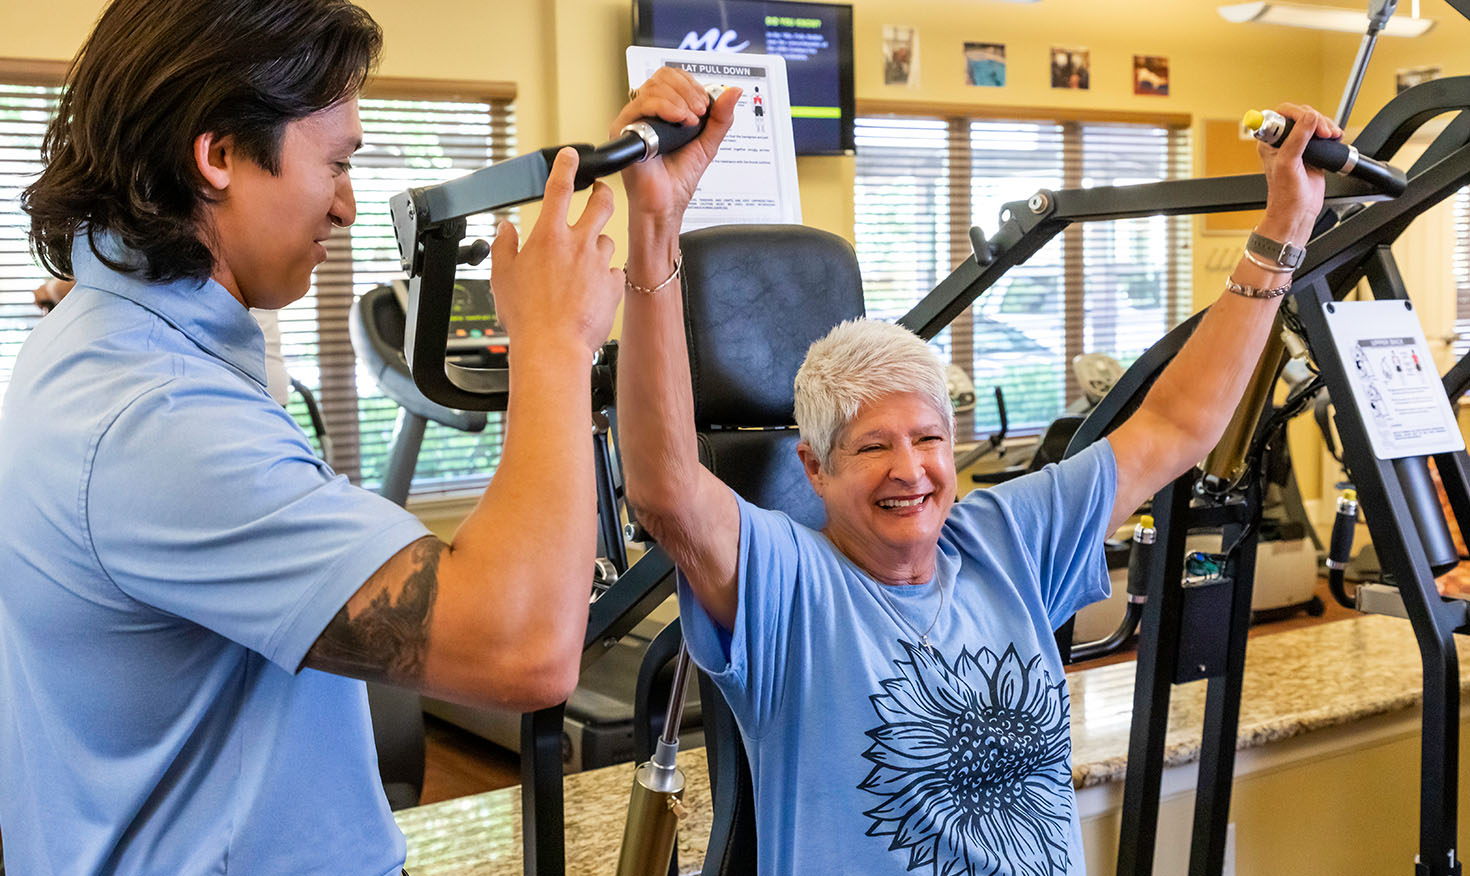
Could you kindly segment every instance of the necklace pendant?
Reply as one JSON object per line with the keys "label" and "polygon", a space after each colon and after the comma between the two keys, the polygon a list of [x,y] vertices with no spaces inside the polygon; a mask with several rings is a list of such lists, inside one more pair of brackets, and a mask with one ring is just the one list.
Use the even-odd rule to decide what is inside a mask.
{"label": "necklace pendant", "polygon": [[920,642],[921,646],[925,649],[926,653],[932,653],[932,644],[927,634],[921,635]]}

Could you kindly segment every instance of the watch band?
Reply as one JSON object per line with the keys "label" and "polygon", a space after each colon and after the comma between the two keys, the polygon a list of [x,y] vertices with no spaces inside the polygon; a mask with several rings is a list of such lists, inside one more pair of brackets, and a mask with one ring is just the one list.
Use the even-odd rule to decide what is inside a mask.
{"label": "watch band", "polygon": [[1227,277],[1226,284],[1227,291],[1245,297],[1259,299],[1272,299],[1284,295],[1291,287],[1290,281],[1281,286],[1273,288],[1261,288],[1238,283]]}
{"label": "watch band", "polygon": [[1245,251],[1277,266],[1284,271],[1293,271],[1302,265],[1306,250],[1293,244],[1276,241],[1253,230],[1246,241]]}

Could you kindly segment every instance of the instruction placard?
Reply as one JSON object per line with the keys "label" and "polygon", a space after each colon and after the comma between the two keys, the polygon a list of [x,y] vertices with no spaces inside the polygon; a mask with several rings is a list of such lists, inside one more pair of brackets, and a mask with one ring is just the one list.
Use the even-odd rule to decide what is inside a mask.
{"label": "instruction placard", "polygon": [[1333,340],[1344,367],[1375,455],[1382,460],[1461,450],[1466,446],[1431,355],[1421,326],[1409,302],[1398,300],[1354,302],[1336,302],[1323,305]]}
{"label": "instruction placard", "polygon": [[626,49],[630,86],[637,87],[662,66],[680,67],[704,85],[737,86],[743,90],[735,111],[735,120],[711,165],[706,170],[685,213],[682,230],[686,231],[718,224],[745,223],[800,224],[801,215],[785,60],[780,56],[744,53],[735,54],[635,46]]}

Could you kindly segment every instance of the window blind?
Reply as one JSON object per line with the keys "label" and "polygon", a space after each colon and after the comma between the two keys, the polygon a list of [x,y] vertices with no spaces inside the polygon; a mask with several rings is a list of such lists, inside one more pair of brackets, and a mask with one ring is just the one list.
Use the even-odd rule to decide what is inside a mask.
{"label": "window blind", "polygon": [[[1188,131],[1164,125],[893,116],[873,116],[857,119],[855,234],[869,316],[892,320],[902,315],[971,252],[967,229],[978,224],[989,236],[997,230],[1001,205],[1026,198],[1038,190],[1157,181],[1188,176]],[[972,376],[979,400],[974,415],[960,422],[961,437],[988,433],[999,426],[992,386],[1003,388],[1012,430],[1037,432],[1081,395],[1069,365],[1080,352],[1103,352],[1128,363],[1186,315],[1190,299],[1190,242],[1188,217],[1152,218],[1072,226],[1003,278],[936,339],[937,350]]]}
{"label": "window blind", "polygon": [[0,77],[0,400],[8,388],[16,355],[31,330],[43,315],[34,304],[32,291],[49,276],[31,257],[28,241],[29,218],[20,208],[20,195],[41,170],[40,149],[46,126],[54,114],[59,92],[56,86],[36,86],[6,82]]}
{"label": "window blind", "polygon": [[[360,100],[365,146],[354,158],[351,174],[358,210],[355,224],[338,230],[328,245],[328,260],[317,269],[310,294],[281,311],[283,348],[288,370],[316,393],[333,443],[332,467],[370,490],[380,486],[398,414],[397,405],[380,394],[371,375],[357,364],[348,334],[348,312],[357,295],[403,276],[388,209],[388,198],[408,188],[438,183],[514,155],[515,119],[510,100],[440,100],[393,97]],[[483,488],[499,459],[504,415],[491,413],[485,431],[471,435],[432,423],[427,427],[413,484],[414,494]],[[466,237],[492,240],[496,223],[515,211],[471,217]],[[457,276],[487,278],[489,261],[476,268],[461,266]],[[291,412],[306,427],[305,406],[293,396]]]}
{"label": "window blind", "polygon": [[[361,100],[365,147],[353,160],[352,178],[359,208],[355,225],[337,231],[328,244],[329,259],[315,272],[309,294],[280,312],[283,351],[290,374],[317,394],[333,444],[332,467],[369,489],[379,486],[397,416],[397,406],[381,395],[369,373],[357,367],[347,330],[348,312],[356,295],[402,275],[387,209],[388,197],[407,188],[444,181],[515,154],[515,120],[511,96],[441,99],[442,86],[379,80],[377,86],[392,90],[392,96]],[[56,85],[33,85],[35,74],[8,76],[0,63],[0,400],[9,384],[15,355],[42,313],[34,305],[31,291],[48,276],[30,255],[27,238],[29,219],[19,208],[20,193],[40,171],[40,145],[60,91]],[[414,483],[415,494],[483,488],[499,459],[502,430],[500,415],[492,415],[485,431],[472,436],[432,424],[428,425]],[[515,211],[472,219],[468,236],[492,239],[495,224]],[[288,409],[309,435],[313,434],[304,403],[293,393]],[[488,262],[478,268],[461,268],[461,277],[488,277]],[[507,95],[510,89],[497,86],[484,89]]]}
{"label": "window blind", "polygon": [[1456,317],[1454,353],[1457,359],[1470,353],[1470,186],[1462,189],[1453,197],[1453,217],[1454,239],[1453,272],[1456,294]]}

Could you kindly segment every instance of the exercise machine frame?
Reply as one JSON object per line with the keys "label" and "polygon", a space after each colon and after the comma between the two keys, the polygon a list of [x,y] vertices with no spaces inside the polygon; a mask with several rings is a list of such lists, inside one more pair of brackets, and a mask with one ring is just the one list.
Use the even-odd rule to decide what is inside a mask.
{"label": "exercise machine frame", "polygon": [[[403,268],[409,275],[404,352],[415,382],[428,399],[451,408],[474,411],[505,410],[510,385],[506,368],[475,367],[445,360],[457,265],[482,261],[489,248],[481,241],[463,246],[468,216],[502,209],[541,198],[557,148],[548,148],[488,167],[444,184],[405,191],[389,202]],[[582,671],[601,657],[674,592],[674,565],[667,555],[654,544],[629,568],[619,513],[616,452],[607,439],[616,426],[614,399],[617,344],[605,344],[591,370],[599,550],[611,560],[618,577],[591,602],[581,662]],[[563,771],[564,703],[521,716],[521,780],[523,871],[528,876],[562,876],[566,872]],[[575,188],[586,188],[595,178],[616,172],[647,155],[646,141],[625,136],[596,148],[578,144],[580,163]],[[657,123],[667,148],[693,135],[687,131],[670,133],[672,125]]]}
{"label": "exercise machine frame", "polygon": [[[1419,850],[1414,872],[1423,876],[1458,876],[1462,871],[1456,853],[1459,710],[1459,668],[1453,634],[1466,626],[1466,603],[1439,597],[1420,531],[1445,522],[1431,491],[1423,458],[1377,460],[1326,323],[1323,306],[1347,296],[1365,277],[1377,300],[1410,300],[1388,247],[1416,217],[1470,182],[1470,76],[1428,82],[1396,97],[1366,127],[1354,144],[1366,155],[1387,161],[1427,120],[1446,113],[1458,113],[1410,170],[1408,190],[1394,200],[1382,200],[1354,181],[1329,176],[1325,211],[1296,278],[1284,317],[1304,339],[1333,402],[1346,465],[1356,486],[1387,580],[1396,586],[1420,648],[1424,667]],[[1143,876],[1152,872],[1169,696],[1173,684],[1208,678],[1189,874],[1215,876],[1223,865],[1262,489],[1260,456],[1285,423],[1282,417],[1261,417],[1259,408],[1238,413],[1246,418],[1247,472],[1232,488],[1218,493],[1200,489],[1201,471],[1193,470],[1162,489],[1152,500],[1161,551],[1153,551],[1140,642],[1118,867],[1118,876]],[[1003,275],[1073,223],[1259,208],[1265,204],[1265,180],[1259,175],[1080,190],[1044,191],[1003,208],[1000,231],[991,240],[972,230],[976,252],[901,320],[926,339],[937,333]],[[1193,332],[1198,313],[1146,351],[1081,427],[1070,453],[1106,435],[1137,407],[1148,388]],[[1228,557],[1224,572],[1209,586],[1184,586],[1184,535],[1194,527],[1223,528]],[[1461,532],[1470,532],[1470,463],[1463,451],[1433,456]],[[1267,355],[1261,361],[1266,387],[1272,385],[1285,357]]]}
{"label": "exercise machine frame", "polygon": [[[1413,167],[1407,192],[1392,201],[1381,201],[1363,182],[1335,177],[1328,179],[1326,205],[1345,212],[1323,217],[1288,302],[1335,400],[1345,453],[1385,568],[1398,585],[1426,662],[1419,875],[1459,876],[1454,850],[1459,694],[1453,631],[1465,623],[1465,611],[1439,599],[1413,521],[1424,503],[1407,495],[1396,464],[1374,459],[1318,305],[1341,298],[1365,275],[1378,298],[1408,298],[1387,247],[1416,216],[1470,181],[1470,76],[1427,82],[1396,97],[1368,126],[1355,143],[1362,153],[1385,161],[1427,120],[1442,113],[1461,112]],[[1190,873],[1219,874],[1225,838],[1261,491],[1253,473],[1222,496],[1196,496],[1197,473],[1190,473],[1162,489],[1153,501],[1162,551],[1153,551],[1139,660],[1119,874],[1135,876],[1151,872],[1168,695],[1172,682],[1210,679]],[[900,322],[931,339],[1005,274],[1073,223],[1261,208],[1265,201],[1265,180],[1259,174],[1079,190],[1043,191],[1003,209],[1001,227],[990,240],[973,228],[974,258],[967,258]],[[464,410],[504,406],[505,374],[445,368],[444,352],[455,265],[475,258],[474,247],[461,247],[465,216],[532,199],[525,181],[508,194],[483,177],[461,183],[451,216],[431,216],[423,189],[395,200],[394,218],[410,284],[408,355],[416,381],[430,399]],[[524,715],[522,729],[522,793],[524,873],[559,876],[565,872],[561,747],[562,707]],[[673,564],[654,546],[591,605],[582,665],[592,663],[673,591]],[[1137,405],[1147,388],[1194,330],[1197,314],[1145,353],[1084,423],[1073,448],[1101,438]],[[1222,526],[1233,547],[1220,586],[1183,590],[1184,534],[1199,525]],[[1461,529],[1470,522],[1470,464],[1463,452],[1435,456]],[[1206,637],[1222,616],[1229,618],[1227,629]],[[608,387],[611,362],[597,382]],[[602,408],[611,418],[611,397]]]}

